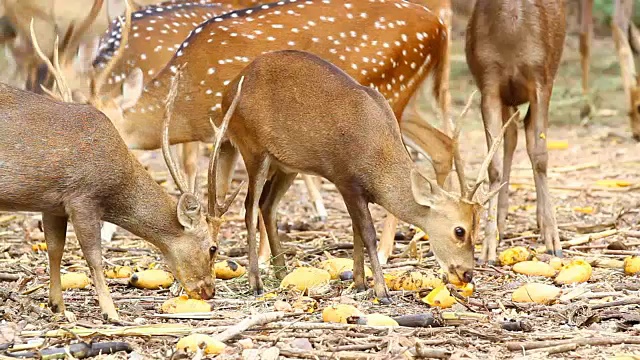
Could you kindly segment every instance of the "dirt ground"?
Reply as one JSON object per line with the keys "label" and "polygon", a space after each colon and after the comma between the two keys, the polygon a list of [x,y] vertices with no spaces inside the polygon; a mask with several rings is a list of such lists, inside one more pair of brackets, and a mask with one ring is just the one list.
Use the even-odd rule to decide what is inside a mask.
{"label": "dirt ground", "polygon": [[[616,354],[627,354],[626,359],[640,359],[640,275],[626,276],[620,268],[620,261],[630,254],[640,255],[640,145],[630,138],[625,101],[613,44],[606,39],[595,40],[591,81],[596,114],[587,125],[580,124],[579,114],[582,103],[577,36],[569,36],[552,98],[550,140],[567,142],[567,149],[550,150],[549,181],[567,259],[582,258],[593,264],[593,274],[587,283],[561,286],[563,296],[551,305],[513,303],[511,293],[522,284],[533,281],[551,284],[553,279],[515,274],[509,266],[478,266],[474,294],[445,310],[433,309],[420,300],[428,291],[393,291],[393,306],[376,305],[365,295],[352,293],[349,282],[334,281],[325,291],[315,295],[320,310],[310,313],[289,313],[276,321],[252,327],[226,343],[227,347],[219,358],[243,359],[243,348],[261,349],[262,359],[288,358],[383,359],[401,358],[417,349],[440,358],[463,359],[536,359],[541,358],[610,359]],[[170,358],[178,338],[191,331],[218,334],[241,320],[274,311],[275,300],[296,301],[296,294],[278,291],[278,282],[270,271],[262,275],[270,295],[256,300],[250,293],[246,276],[226,281],[218,280],[214,311],[205,319],[170,319],[161,317],[160,307],[176,290],[141,290],[128,286],[126,280],[109,280],[110,289],[124,323],[119,326],[103,324],[94,289],[64,291],[66,307],[78,317],[74,325],[47,309],[48,264],[46,252],[32,250],[42,239],[36,214],[0,213],[0,274],[13,280],[0,283],[0,343],[37,341],[33,345],[45,348],[74,343],[78,327],[86,330],[79,338],[86,341],[123,341],[134,347],[131,354],[102,355],[98,358]],[[350,258],[352,236],[350,220],[336,188],[325,182],[322,188],[330,218],[324,223],[314,221],[314,211],[303,181],[297,181],[281,203],[279,220],[289,267],[314,264],[330,255]],[[500,251],[519,244],[535,250],[543,244],[536,243],[535,190],[522,131],[513,166],[507,239],[500,244]],[[321,309],[340,302],[354,304],[363,312],[396,315],[428,313],[442,321],[432,328],[395,327],[389,328],[322,323]],[[104,245],[105,266],[128,265],[143,268],[165,265],[155,248],[120,229],[112,242]],[[221,258],[246,263],[245,241],[246,233],[240,214],[244,190],[232,207],[223,229]],[[486,149],[477,99],[465,122],[462,147],[469,175],[475,177]],[[465,63],[461,38],[457,35],[452,64],[452,92],[454,112],[459,112],[474,86]],[[400,270],[434,271],[437,267],[432,257],[409,258],[401,255],[414,231],[402,223],[398,229],[405,237],[396,243],[395,256],[385,268],[385,272]],[[63,271],[89,272],[71,228],[63,261]],[[150,162],[155,177],[174,192],[161,156],[155,151]],[[560,341],[546,345],[561,345],[535,352],[513,343],[524,341]],[[635,338],[635,344],[601,345],[597,339],[613,342],[620,337]],[[517,321],[530,331],[506,331],[502,322]],[[382,209],[371,205],[379,235],[384,217]],[[604,187],[595,182],[605,179],[625,180],[620,186]],[[244,350],[245,359],[258,359],[256,350]],[[430,243],[419,241],[419,254],[425,255]],[[429,164],[422,159],[419,165],[428,172]],[[613,242],[626,245],[611,250]],[[201,156],[201,167],[206,166],[206,156]],[[239,165],[238,179],[245,176]]]}

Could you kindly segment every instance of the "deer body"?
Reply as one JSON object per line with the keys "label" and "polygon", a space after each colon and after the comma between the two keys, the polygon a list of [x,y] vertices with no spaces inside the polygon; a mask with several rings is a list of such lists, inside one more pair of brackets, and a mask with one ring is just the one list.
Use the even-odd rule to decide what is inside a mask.
{"label": "deer body", "polygon": [[[549,104],[554,80],[562,53],[566,29],[564,2],[560,0],[477,0],[467,29],[466,42],[466,56],[469,67],[482,94],[482,114],[488,146],[492,145],[502,125],[515,111],[515,107],[528,102],[529,108],[524,120],[527,149],[533,168],[537,196],[537,219],[543,239],[549,251],[561,256],[562,249],[559,240],[557,225],[547,182],[547,168],[548,158],[546,144]],[[498,236],[503,234],[508,207],[508,185],[502,188],[498,199],[492,199],[489,204],[488,221],[481,260],[495,262]],[[509,182],[512,158],[517,142],[517,128],[515,124],[509,127],[505,136],[504,155],[497,151],[489,167],[489,177],[491,189],[497,189],[502,182]]]}
{"label": "deer body", "polygon": [[62,103],[31,93],[0,84],[0,123],[3,130],[0,137],[0,210],[42,212],[45,235],[49,253],[51,277],[50,290],[50,303],[53,311],[64,311],[64,306],[60,284],[60,268],[68,219],[72,222],[83,253],[89,265],[102,312],[110,319],[118,319],[103,273],[100,237],[100,220],[112,222],[149,241],[163,253],[171,269],[190,295],[197,298],[211,298],[215,292],[211,268],[215,255],[217,233],[211,234],[197,199],[193,194],[184,193],[178,203],[158,185],[132,155],[107,117],[90,106]]}
{"label": "deer body", "polygon": [[[343,197],[352,220],[354,232],[354,278],[358,289],[365,289],[363,246],[367,249],[373,270],[376,296],[382,300],[388,298],[375,248],[375,231],[368,207],[368,203],[378,203],[400,219],[430,230],[433,251],[450,278],[461,283],[471,281],[473,264],[472,238],[477,226],[477,205],[445,193],[439,186],[418,173],[403,143],[400,130],[391,107],[379,92],[361,85],[337,67],[313,54],[294,50],[269,52],[257,58],[230,83],[223,102],[223,109],[230,112],[230,104],[237,101],[237,107],[229,122],[228,135],[242,155],[249,177],[248,193],[245,201],[249,248],[250,283],[254,292],[262,291],[257,265],[255,237],[258,205],[263,215],[273,255],[280,254],[275,215],[278,203],[299,172],[321,176],[334,183]],[[463,228],[460,238],[452,235],[456,228]],[[210,182],[215,181],[215,173],[210,173]],[[237,91],[239,100],[232,100]],[[238,91],[240,78],[243,82]]]}

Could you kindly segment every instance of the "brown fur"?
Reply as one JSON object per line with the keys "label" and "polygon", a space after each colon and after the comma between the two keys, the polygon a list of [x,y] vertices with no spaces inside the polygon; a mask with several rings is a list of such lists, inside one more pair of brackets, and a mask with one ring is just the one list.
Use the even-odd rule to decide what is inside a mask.
{"label": "brown fur", "polygon": [[[429,230],[432,248],[439,262],[453,281],[471,281],[473,265],[473,238],[477,225],[479,206],[447,193],[436,184],[418,173],[403,143],[399,127],[392,108],[380,93],[359,84],[339,68],[311,53],[291,50],[268,53],[258,57],[243,70],[229,86],[223,101],[223,112],[228,109],[242,77],[243,81],[237,108],[229,124],[229,137],[242,155],[249,177],[249,191],[245,201],[249,248],[250,283],[254,291],[261,292],[262,286],[257,267],[255,236],[258,205],[263,215],[276,266],[284,266],[277,234],[276,219],[277,204],[298,173],[312,174],[324,177],[335,184],[345,201],[354,227],[354,276],[358,289],[364,289],[364,262],[363,247],[366,247],[373,270],[376,296],[381,299],[388,298],[375,248],[375,230],[367,205],[375,202],[402,220]],[[457,226],[466,229],[463,238],[457,238],[453,232]]]}
{"label": "brown fur", "polygon": [[[517,106],[529,102],[529,109],[524,120],[525,124],[527,149],[532,163],[537,194],[537,218],[543,240],[549,251],[561,256],[562,250],[559,240],[557,225],[546,178],[548,157],[546,143],[549,104],[554,80],[562,53],[566,27],[564,0],[477,0],[466,32],[466,56],[469,67],[482,94],[482,114],[489,147],[497,137],[502,123],[509,118]],[[492,199],[489,204],[489,215],[481,260],[495,262],[498,236],[503,234],[508,207],[508,186],[512,157],[517,141],[517,128],[515,124],[510,126],[505,136],[504,155],[497,151],[489,167],[489,177],[492,189],[497,189],[502,182],[507,182],[500,193],[499,199]]]}
{"label": "brown fur", "polygon": [[100,220],[112,222],[149,241],[163,253],[171,269],[191,296],[209,298],[215,293],[211,269],[216,254],[210,255],[210,248],[217,245],[216,234],[209,233],[204,215],[196,198],[190,193],[183,194],[178,203],[159,186],[130,153],[112,123],[101,113],[91,106],[62,103],[31,93],[0,84],[0,123],[2,128],[0,144],[0,210],[42,212],[51,269],[50,302],[53,310],[63,312],[64,306],[60,284],[60,263],[64,245],[67,220],[72,222],[83,253],[89,264],[103,314],[112,319],[118,318],[103,276],[100,237]]}

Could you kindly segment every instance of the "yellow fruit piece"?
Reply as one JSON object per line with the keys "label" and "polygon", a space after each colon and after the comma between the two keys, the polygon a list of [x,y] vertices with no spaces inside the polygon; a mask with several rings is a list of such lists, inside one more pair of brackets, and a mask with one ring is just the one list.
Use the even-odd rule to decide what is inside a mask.
{"label": "yellow fruit piece", "polygon": [[630,256],[625,258],[624,263],[624,270],[625,274],[631,275],[640,273],[640,256]]}
{"label": "yellow fruit piece", "polygon": [[82,289],[87,287],[91,283],[88,277],[85,273],[75,272],[69,272],[71,273],[66,273],[61,276],[61,285],[63,290],[70,289]]}
{"label": "yellow fruit piece", "polygon": [[310,297],[299,297],[292,305],[292,306],[295,312],[299,312],[312,313],[316,311],[318,307],[318,302],[314,299]]}
{"label": "yellow fruit piece", "polygon": [[550,150],[563,150],[568,149],[569,145],[568,141],[564,140],[547,140],[547,149]]}
{"label": "yellow fruit piece", "polygon": [[364,314],[362,312],[352,305],[344,304],[337,304],[325,308],[322,312],[322,317],[324,322],[341,323],[347,323],[347,318],[351,316],[361,316]]}
{"label": "yellow fruit piece", "polygon": [[129,283],[134,286],[141,289],[154,289],[169,288],[174,281],[173,275],[163,270],[154,269],[137,272],[132,274],[130,278]]}
{"label": "yellow fruit piece", "polygon": [[316,268],[306,267],[299,267],[295,269],[284,278],[281,283],[281,288],[288,288],[291,286],[300,291],[304,291],[328,284],[331,279],[331,276],[328,271]]}
{"label": "yellow fruit piece", "polygon": [[32,245],[32,249],[34,252],[41,251],[47,251],[47,244],[44,242],[40,242]]}
{"label": "yellow fruit piece", "polygon": [[556,270],[550,265],[546,263],[539,261],[525,261],[514,264],[512,270],[515,272],[521,274],[533,276],[537,276],[552,277],[556,275]]}
{"label": "yellow fruit piece", "polygon": [[167,300],[162,304],[161,309],[163,313],[171,314],[182,313],[187,313],[210,312],[211,310],[211,305],[206,302],[202,300],[194,299],[190,299],[187,295],[183,295],[178,297],[172,298]]}
{"label": "yellow fruit piece", "polygon": [[561,289],[554,286],[540,283],[528,283],[515,290],[512,295],[512,301],[526,303],[533,302],[541,304],[547,304],[552,302],[561,295]]}
{"label": "yellow fruit piece", "polygon": [[[332,280],[336,280],[340,278],[340,274],[346,271],[352,271],[353,269],[354,262],[352,259],[340,258],[333,258],[320,262],[317,267],[324,270],[328,271],[330,275]],[[370,268],[365,265],[365,276],[369,277],[372,276],[372,272]]]}
{"label": "yellow fruit piece", "polygon": [[465,297],[468,297],[472,295],[475,289],[474,284],[472,283],[468,283],[461,286],[455,285],[453,285],[457,288],[457,292],[461,295]]}
{"label": "yellow fruit piece", "polygon": [[587,214],[593,214],[595,210],[592,206],[589,206],[585,207],[575,207],[572,209],[576,212]]}
{"label": "yellow fruit piece", "polygon": [[375,313],[374,314],[370,314],[365,316],[366,321],[366,325],[373,326],[399,326],[399,325],[395,320],[390,317],[386,315]]}
{"label": "yellow fruit piece", "polygon": [[422,301],[433,307],[449,308],[457,302],[454,297],[450,293],[448,289],[444,285],[436,288],[431,291],[427,296],[422,299]]}
{"label": "yellow fruit piece", "polygon": [[624,180],[612,179],[601,179],[603,180],[598,180],[596,181],[596,185],[607,187],[627,187],[632,185],[632,183],[628,181]]}
{"label": "yellow fruit piece", "polygon": [[583,260],[577,259],[573,260],[562,268],[555,279],[555,282],[559,284],[568,284],[585,282],[589,280],[591,276],[592,272],[592,268],[590,264]]}
{"label": "yellow fruit piece", "polygon": [[563,265],[562,263],[562,259],[561,259],[557,257],[554,257],[549,260],[549,263],[552,268],[556,270],[560,270],[561,269]]}
{"label": "yellow fruit piece", "polygon": [[226,260],[215,263],[214,267],[215,273],[215,277],[219,279],[227,280],[236,278],[241,276],[246,273],[246,268],[234,261],[230,260]]}
{"label": "yellow fruit piece", "polygon": [[515,264],[519,262],[526,261],[530,258],[532,254],[530,252],[527,248],[521,246],[517,246],[503,251],[499,255],[499,260],[502,265],[511,265]]}
{"label": "yellow fruit piece", "polygon": [[390,290],[400,290],[411,291],[420,290],[428,288],[434,288],[445,285],[441,278],[431,275],[427,275],[417,271],[397,271],[392,273],[384,274],[385,283]]}
{"label": "yellow fruit piece", "polygon": [[133,272],[132,268],[128,266],[116,266],[113,268],[107,269],[105,272],[106,277],[112,279],[127,278],[131,276]]}
{"label": "yellow fruit piece", "polygon": [[204,353],[208,355],[217,355],[222,353],[226,346],[224,343],[217,340],[210,336],[203,334],[191,334],[179,340],[176,346],[177,350],[182,350],[188,352],[195,352],[202,346],[204,349]]}
{"label": "yellow fruit piece", "polygon": [[630,354],[616,354],[616,355],[612,357],[609,357],[605,360],[640,360],[640,354],[636,355]]}

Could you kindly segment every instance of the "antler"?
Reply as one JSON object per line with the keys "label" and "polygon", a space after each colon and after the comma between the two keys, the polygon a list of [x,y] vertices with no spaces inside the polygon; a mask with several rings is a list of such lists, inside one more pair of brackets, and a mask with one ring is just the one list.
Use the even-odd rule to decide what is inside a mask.
{"label": "antler", "polygon": [[238,187],[221,205],[217,199],[217,191],[216,187],[217,181],[217,163],[218,153],[224,136],[230,120],[236,108],[240,98],[242,84],[244,80],[244,76],[242,76],[238,82],[235,96],[224,117],[219,129],[210,119],[210,121],[216,136],[214,147],[210,155],[208,187],[209,205],[208,214],[215,217],[220,217],[227,211],[231,204],[237,196],[244,183],[244,180]]}
{"label": "antler", "polygon": [[30,31],[33,47],[39,57],[47,66],[49,70],[54,76],[60,96],[55,95],[52,91],[42,87],[45,92],[49,95],[62,101],[68,102],[72,102],[72,94],[62,75],[60,67],[58,49],[58,38],[56,35],[53,52],[53,64],[51,61],[42,51],[37,41],[34,29],[34,20],[32,17],[30,24]]}
{"label": "antler", "polygon": [[462,120],[468,111],[472,103],[473,98],[477,92],[475,89],[469,97],[467,102],[463,110],[458,117],[455,123],[453,138],[453,149],[454,161],[456,169],[457,174],[459,179],[461,194],[463,198],[467,198],[469,192],[469,188],[466,184],[465,165],[460,153],[459,146],[459,136],[461,132],[461,124]]}
{"label": "antler", "polygon": [[[476,180],[467,198],[470,200],[472,199],[479,188],[486,178],[489,165],[491,160],[498,149],[504,137],[506,130],[511,124],[518,116],[520,111],[518,109],[509,119],[503,126],[499,135],[497,139],[494,139],[489,151],[482,164]],[[495,189],[488,194],[482,202],[483,204],[488,199],[489,199],[497,193],[504,184],[503,184],[497,189]]]}
{"label": "antler", "polygon": [[181,67],[171,80],[171,86],[166,101],[165,113],[162,137],[162,152],[169,171],[181,194],[189,192],[189,189],[186,182],[179,171],[171,153],[169,141],[169,126],[171,119],[171,115],[173,111],[173,107],[177,91],[179,80],[181,76]]}
{"label": "antler", "polygon": [[120,44],[116,52],[104,68],[96,77],[91,80],[91,94],[93,98],[97,97],[104,82],[109,77],[112,70],[115,65],[123,55],[128,42],[129,34],[131,25],[132,11],[132,6],[128,0],[125,0],[126,9],[125,10],[125,19],[123,24],[119,16],[117,20],[121,21],[120,25],[121,29],[121,39]]}

